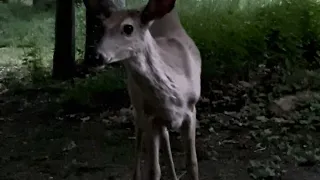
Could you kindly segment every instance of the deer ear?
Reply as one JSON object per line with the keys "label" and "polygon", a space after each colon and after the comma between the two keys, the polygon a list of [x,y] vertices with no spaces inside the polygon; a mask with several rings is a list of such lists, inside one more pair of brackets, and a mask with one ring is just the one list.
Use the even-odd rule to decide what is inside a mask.
{"label": "deer ear", "polygon": [[142,24],[146,24],[151,21],[157,19],[161,18],[168,13],[174,8],[176,0],[149,0],[148,4],[146,5],[141,14],[141,20]]}
{"label": "deer ear", "polygon": [[88,10],[96,14],[102,14],[106,16],[106,17],[110,16],[111,12],[117,9],[116,5],[113,2],[113,0],[83,0],[85,5]]}

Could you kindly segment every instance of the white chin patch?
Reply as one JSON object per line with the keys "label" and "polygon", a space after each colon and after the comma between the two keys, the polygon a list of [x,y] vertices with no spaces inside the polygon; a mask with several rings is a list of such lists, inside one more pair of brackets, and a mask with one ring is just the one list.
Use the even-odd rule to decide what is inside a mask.
{"label": "white chin patch", "polygon": [[98,66],[93,69],[96,71],[103,71],[101,70],[105,69],[105,65],[100,65],[102,66]]}
{"label": "white chin patch", "polygon": [[105,64],[109,64],[113,62],[113,59],[111,58],[104,58],[104,62]]}
{"label": "white chin patch", "polygon": [[105,59],[105,64],[108,64],[120,61],[123,59],[110,58],[109,59]]}

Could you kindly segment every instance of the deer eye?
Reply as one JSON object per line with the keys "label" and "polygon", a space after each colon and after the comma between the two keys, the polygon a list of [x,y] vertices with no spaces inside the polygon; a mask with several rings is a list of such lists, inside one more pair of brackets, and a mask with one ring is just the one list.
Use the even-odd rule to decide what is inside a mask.
{"label": "deer eye", "polygon": [[133,27],[134,26],[127,24],[123,26],[123,32],[127,35],[131,35],[133,31]]}

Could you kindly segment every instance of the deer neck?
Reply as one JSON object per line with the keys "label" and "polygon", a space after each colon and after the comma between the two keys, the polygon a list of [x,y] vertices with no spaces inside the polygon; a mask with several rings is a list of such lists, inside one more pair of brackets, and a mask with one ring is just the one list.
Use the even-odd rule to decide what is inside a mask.
{"label": "deer neck", "polygon": [[147,92],[145,93],[152,93],[160,98],[164,98],[165,94],[172,92],[173,88],[172,83],[169,78],[168,72],[165,70],[168,68],[162,60],[159,47],[154,39],[151,35],[149,31],[145,37],[146,46],[141,52],[136,54],[136,56],[131,59],[125,60],[125,67],[130,76],[140,88]]}

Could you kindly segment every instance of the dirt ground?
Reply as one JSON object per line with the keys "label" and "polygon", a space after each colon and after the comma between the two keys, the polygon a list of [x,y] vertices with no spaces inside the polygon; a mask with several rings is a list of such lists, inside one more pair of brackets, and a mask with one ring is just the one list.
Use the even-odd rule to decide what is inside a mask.
{"label": "dirt ground", "polygon": [[[131,129],[111,129],[101,122],[74,123],[61,121],[56,123],[43,122],[43,120],[36,116],[24,116],[24,118],[14,120],[1,124],[1,146],[0,150],[1,154],[1,179],[14,179],[18,180],[27,179],[37,180],[48,179],[81,179],[85,180],[126,179],[130,174],[130,164],[132,164],[134,155],[133,142],[130,137],[134,136]],[[201,140],[198,140],[199,147],[198,147],[200,166],[201,179],[239,179],[243,180],[250,179],[246,171],[247,157],[250,153],[245,150],[234,150],[227,148],[220,149],[222,158],[221,160],[210,160],[201,147]],[[180,152],[179,142],[174,141],[175,157],[179,174],[183,174],[182,157]]]}
{"label": "dirt ground", "polygon": [[[0,97],[1,108],[0,127],[0,180],[44,180],[48,179],[85,180],[126,180],[130,179],[134,155],[133,126],[129,119],[121,120],[119,113],[119,107],[110,110],[91,112],[60,112],[58,107],[50,106],[50,99],[48,95],[30,94],[15,94],[13,98],[6,96]],[[206,121],[206,104],[203,103],[199,108],[199,127],[197,137],[197,147],[200,175],[200,180],[251,180],[248,168],[250,159],[264,159],[270,156],[269,151],[257,151],[257,144],[248,137],[250,129],[233,125],[209,127]],[[268,179],[297,180],[320,180],[320,169],[318,165],[297,166],[293,163],[286,163],[284,169],[288,170],[281,177],[265,178]],[[172,143],[177,172],[184,179],[183,155],[179,137],[176,133],[172,133]],[[166,173],[165,163],[163,161],[163,179],[170,179]]]}

